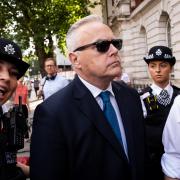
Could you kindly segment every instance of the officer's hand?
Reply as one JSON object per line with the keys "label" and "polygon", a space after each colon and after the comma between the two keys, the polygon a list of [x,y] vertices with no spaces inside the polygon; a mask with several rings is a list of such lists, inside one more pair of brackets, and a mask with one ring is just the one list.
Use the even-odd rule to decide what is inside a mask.
{"label": "officer's hand", "polygon": [[21,169],[26,177],[29,177],[29,172],[30,174],[29,170],[30,172],[29,167],[29,166],[24,164],[20,162],[17,162],[16,166],[20,168],[21,168]]}

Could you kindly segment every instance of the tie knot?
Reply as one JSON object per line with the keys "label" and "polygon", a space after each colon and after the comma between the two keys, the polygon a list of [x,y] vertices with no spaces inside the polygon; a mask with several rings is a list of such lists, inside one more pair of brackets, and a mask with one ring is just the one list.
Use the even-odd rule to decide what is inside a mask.
{"label": "tie knot", "polygon": [[109,102],[110,100],[110,92],[108,91],[103,91],[105,92],[101,92],[99,96],[100,96],[103,102]]}
{"label": "tie knot", "polygon": [[169,95],[167,91],[168,90],[164,90],[164,88],[160,93],[159,95],[163,98],[165,99],[165,98],[169,97]]}
{"label": "tie knot", "polygon": [[162,90],[158,96],[157,95],[157,100],[159,103],[160,104],[164,106],[168,106],[166,105],[170,104],[171,100],[169,95],[167,91],[168,90]]}

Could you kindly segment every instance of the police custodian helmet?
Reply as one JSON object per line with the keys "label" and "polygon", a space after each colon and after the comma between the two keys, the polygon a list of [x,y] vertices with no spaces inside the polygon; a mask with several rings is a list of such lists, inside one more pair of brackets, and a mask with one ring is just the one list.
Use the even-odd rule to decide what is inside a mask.
{"label": "police custodian helmet", "polygon": [[154,60],[163,61],[169,62],[173,67],[174,63],[175,65],[176,59],[172,54],[172,53],[171,49],[165,46],[156,46],[152,47],[149,51],[148,55],[144,57],[145,62],[146,62],[148,65],[150,61],[156,61]]}
{"label": "police custodian helmet", "polygon": [[22,77],[25,73],[29,67],[29,64],[23,61],[22,58],[22,54],[21,50],[17,44],[7,39],[1,38],[0,39],[0,60],[2,60],[6,61],[15,65],[18,70],[19,74],[18,79]]}

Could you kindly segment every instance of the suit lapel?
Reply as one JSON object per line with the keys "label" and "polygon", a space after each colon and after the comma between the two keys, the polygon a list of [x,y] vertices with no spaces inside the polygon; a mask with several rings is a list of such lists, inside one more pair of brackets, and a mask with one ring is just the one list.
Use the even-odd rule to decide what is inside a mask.
{"label": "suit lapel", "polygon": [[100,132],[113,148],[124,160],[128,162],[127,158],[124,151],[122,147],[118,141],[110,126],[105,118],[103,113],[101,109],[96,101],[90,92],[83,84],[79,79],[80,78],[76,78],[77,84],[76,88],[74,90],[74,96],[77,101],[77,104],[81,112],[95,125],[99,132]]}

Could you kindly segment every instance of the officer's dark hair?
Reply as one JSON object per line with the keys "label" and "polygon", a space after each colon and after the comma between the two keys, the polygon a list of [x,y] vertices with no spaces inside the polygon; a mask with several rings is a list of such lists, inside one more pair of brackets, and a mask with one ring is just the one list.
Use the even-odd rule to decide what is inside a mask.
{"label": "officer's dark hair", "polygon": [[[163,62],[169,63],[172,68],[174,65],[174,63],[164,60],[160,60]],[[150,62],[153,62],[153,60],[148,62],[147,63],[149,67]],[[155,61],[156,60],[154,60],[154,61]]]}

